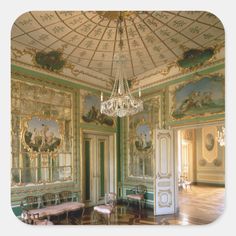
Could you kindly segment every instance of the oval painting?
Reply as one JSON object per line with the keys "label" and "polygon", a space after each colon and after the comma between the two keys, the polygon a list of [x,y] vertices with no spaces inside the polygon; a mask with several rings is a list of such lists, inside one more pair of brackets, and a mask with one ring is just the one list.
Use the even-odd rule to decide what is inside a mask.
{"label": "oval painting", "polygon": [[208,151],[211,151],[214,147],[214,141],[215,143],[214,136],[212,134],[208,133],[206,136],[205,141],[205,146]]}

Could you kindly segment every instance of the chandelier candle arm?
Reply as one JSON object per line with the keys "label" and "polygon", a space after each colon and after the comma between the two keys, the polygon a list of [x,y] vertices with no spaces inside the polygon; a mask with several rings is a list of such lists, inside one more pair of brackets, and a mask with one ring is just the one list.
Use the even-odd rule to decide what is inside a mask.
{"label": "chandelier candle arm", "polygon": [[103,92],[101,92],[101,102],[103,102]]}
{"label": "chandelier candle arm", "polygon": [[139,99],[141,96],[141,88],[139,86]]}

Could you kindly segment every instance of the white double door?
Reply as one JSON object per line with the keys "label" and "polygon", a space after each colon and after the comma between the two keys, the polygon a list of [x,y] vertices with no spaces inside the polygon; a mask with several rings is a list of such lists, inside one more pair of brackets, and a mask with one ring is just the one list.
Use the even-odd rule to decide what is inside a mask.
{"label": "white double door", "polygon": [[106,193],[112,190],[112,186],[114,175],[111,171],[113,167],[113,154],[112,145],[109,139],[109,135],[104,135],[84,133],[83,148],[84,164],[83,168],[84,176],[84,199],[87,206],[92,206],[104,203]]}

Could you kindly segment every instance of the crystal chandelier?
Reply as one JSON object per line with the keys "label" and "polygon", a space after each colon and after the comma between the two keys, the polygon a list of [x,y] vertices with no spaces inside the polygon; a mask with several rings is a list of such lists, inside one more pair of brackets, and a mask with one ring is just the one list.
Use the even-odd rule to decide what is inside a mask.
{"label": "crystal chandelier", "polygon": [[122,36],[123,34],[123,30],[122,26],[123,18],[122,14],[120,14],[118,20],[119,26],[118,27],[120,37],[119,44],[120,52],[114,55],[114,61],[116,65],[116,71],[115,80],[111,95],[109,99],[103,102],[103,94],[101,94],[101,105],[100,109],[101,113],[111,116],[115,117],[116,116],[122,117],[132,115],[143,110],[143,103],[141,99],[140,100],[141,95],[141,91],[139,88],[139,98],[133,97],[130,91],[125,71],[125,65],[126,61],[125,56],[122,52],[123,44]]}
{"label": "crystal chandelier", "polygon": [[226,128],[222,127],[222,131],[219,131],[218,129],[217,136],[217,140],[220,146],[225,146],[225,129]]}

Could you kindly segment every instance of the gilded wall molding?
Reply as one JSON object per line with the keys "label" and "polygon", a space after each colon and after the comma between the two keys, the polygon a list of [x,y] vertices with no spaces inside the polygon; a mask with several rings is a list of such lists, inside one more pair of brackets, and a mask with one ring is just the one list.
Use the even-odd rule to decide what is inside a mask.
{"label": "gilded wall molding", "polygon": [[[149,162],[153,164],[155,151],[154,148],[154,130],[156,127],[161,125],[162,107],[161,98],[161,94],[150,97],[148,96],[143,98],[145,108],[151,113],[148,117],[148,113],[144,112],[131,117],[127,118],[127,126],[128,135],[126,144],[127,156],[125,168],[125,183],[131,183],[138,179],[142,182],[146,184],[149,182],[151,183],[153,176],[149,170],[147,174],[139,175],[136,169],[134,168],[138,168],[139,162],[143,162],[143,165],[148,165]],[[142,134],[141,129],[144,132]],[[151,164],[150,167],[154,165]],[[144,136],[144,133],[147,135]],[[148,134],[146,132],[147,130]]]}

